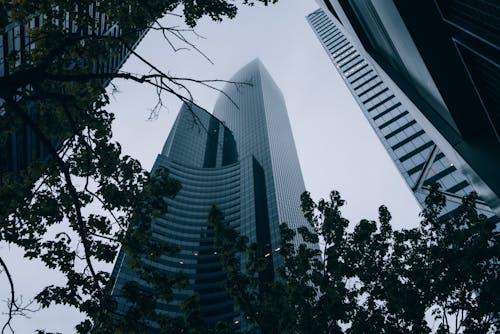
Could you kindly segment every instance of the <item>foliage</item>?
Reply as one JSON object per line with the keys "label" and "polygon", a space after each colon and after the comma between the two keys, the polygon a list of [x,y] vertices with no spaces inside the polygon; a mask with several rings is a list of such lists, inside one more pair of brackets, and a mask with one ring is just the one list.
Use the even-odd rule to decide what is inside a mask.
{"label": "foliage", "polygon": [[[350,230],[348,220],[341,216],[341,208],[345,203],[337,191],[332,191],[328,200],[313,201],[306,191],[302,196],[302,209],[311,228],[299,228],[296,233],[285,224],[281,225],[281,244],[279,251],[283,264],[277,271],[277,279],[270,283],[255,281],[263,267],[251,266],[263,258],[253,259],[255,248],[219,219],[216,225],[216,244],[228,273],[227,286],[250,326],[266,333],[492,333],[499,328],[500,301],[499,262],[499,236],[494,223],[475,209],[476,193],[463,197],[463,202],[452,217],[440,216],[446,200],[435,184],[427,198],[420,227],[393,232],[390,224],[391,216],[385,205],[380,207],[378,221],[362,220]],[[298,233],[304,241],[296,248],[292,242]],[[246,259],[246,272],[240,270],[240,259]],[[321,250],[314,246],[321,239]]]}
{"label": "foliage", "polygon": [[[145,171],[137,160],[122,154],[120,145],[112,141],[111,125],[115,116],[105,110],[110,98],[104,88],[114,77],[151,85],[158,93],[158,102],[153,114],[162,104],[162,93],[170,94],[184,101],[193,101],[185,83],[196,83],[211,87],[214,80],[203,81],[190,78],[177,78],[169,75],[134,51],[135,44],[148,29],[161,30],[166,42],[173,46],[174,40],[196,50],[186,37],[192,30],[164,24],[172,19],[183,19],[189,27],[194,27],[198,19],[207,16],[216,21],[235,17],[239,2],[224,0],[193,1],[189,0],[115,0],[103,1],[81,0],[0,0],[0,33],[6,33],[16,26],[21,28],[13,31],[22,43],[12,43],[8,54],[4,61],[7,65],[5,74],[0,77],[0,160],[13,134],[30,141],[35,149],[27,155],[27,163],[18,171],[0,170],[0,241],[21,248],[26,258],[41,260],[45,266],[64,274],[66,281],[62,286],[50,284],[34,298],[44,308],[54,304],[71,305],[88,316],[77,328],[80,333],[132,331],[152,322],[178,332],[174,319],[168,324],[154,311],[157,300],[168,300],[171,296],[171,287],[182,283],[182,277],[163,275],[145,266],[145,259],[172,253],[175,249],[155,241],[150,226],[150,221],[166,212],[165,198],[174,196],[180,185],[163,170],[157,170],[153,175]],[[133,296],[126,320],[118,321],[114,313],[115,301],[110,298],[110,274],[102,268],[102,263],[112,263],[120,247],[127,256],[127,264],[159,294],[153,294],[140,290],[132,284],[127,285],[126,295]],[[1,332],[13,331],[11,324],[13,316],[27,313],[31,308],[16,295],[15,281],[5,261],[0,258],[0,267],[9,281],[8,316]],[[118,71],[117,60],[130,53],[147,65],[148,69],[143,75]],[[255,1],[241,0],[240,4],[253,5]],[[270,1],[258,0],[265,4]]]}

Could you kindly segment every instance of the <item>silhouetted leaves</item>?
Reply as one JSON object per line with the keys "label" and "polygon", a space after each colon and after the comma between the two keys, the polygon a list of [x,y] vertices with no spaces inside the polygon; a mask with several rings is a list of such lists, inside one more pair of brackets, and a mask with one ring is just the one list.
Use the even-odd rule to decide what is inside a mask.
{"label": "silhouetted leaves", "polygon": [[[174,196],[181,185],[169,176],[167,170],[157,169],[153,175],[144,170],[137,160],[122,154],[121,146],[111,140],[114,115],[105,110],[110,97],[103,87],[115,77],[148,84],[158,92],[157,107],[162,105],[162,91],[185,101],[192,101],[192,97],[184,82],[204,82],[189,78],[174,78],[143,58],[132,49],[147,29],[161,30],[167,44],[175,40],[197,50],[184,35],[195,32],[173,24],[166,26],[160,21],[167,13],[170,18],[179,17],[192,28],[203,15],[216,21],[236,16],[238,2],[222,0],[197,1],[183,0],[111,0],[107,1],[27,0],[20,1],[0,0],[0,32],[15,25],[22,25],[15,33],[16,43],[11,43],[4,59],[6,70],[0,78],[0,146],[15,146],[6,142],[12,133],[29,142],[32,152],[17,152],[28,161],[13,173],[0,169],[0,241],[20,247],[28,259],[39,259],[46,267],[61,272],[65,278],[60,284],[49,284],[34,299],[43,307],[58,304],[71,305],[88,316],[76,329],[82,333],[138,333],[155,326],[163,332],[179,333],[186,329],[185,319],[172,319],[155,311],[156,303],[170,301],[173,287],[180,287],[186,279],[179,275],[168,275],[146,265],[147,261],[176,252],[176,248],[154,239],[151,229],[152,220],[166,214],[166,198]],[[115,313],[116,302],[111,296],[110,274],[101,268],[103,263],[112,263],[120,248],[127,256],[126,264],[145,284],[127,284],[125,294],[130,300],[129,309],[123,319]],[[132,53],[148,67],[145,75],[117,71],[118,62],[128,53]],[[4,328],[9,328],[12,317],[26,310],[15,294],[15,280],[9,275],[10,290],[8,319]],[[1,270],[9,273],[4,261]],[[251,4],[251,1],[242,0],[238,4]]]}
{"label": "silhouetted leaves", "polygon": [[[278,250],[284,264],[277,269],[278,279],[272,283],[255,281],[256,274],[261,268],[239,272],[227,276],[229,289],[250,326],[254,326],[267,333],[492,333],[499,328],[499,242],[494,221],[478,213],[475,204],[477,196],[474,192],[465,197],[455,215],[442,218],[440,214],[445,206],[445,199],[438,186],[433,185],[427,198],[420,227],[393,232],[390,222],[392,217],[385,206],[380,207],[378,221],[362,220],[349,231],[349,221],[342,216],[340,209],[345,203],[338,192],[333,191],[328,200],[313,201],[306,191],[302,196],[302,208],[311,230],[304,227],[297,229],[305,242],[314,242],[319,239],[323,242],[321,252],[305,243],[295,247],[292,243],[295,233],[285,223],[280,226],[282,244]],[[223,223],[220,215],[216,230],[216,242],[222,255],[224,268],[232,272],[235,264],[254,248],[250,245],[242,247],[238,234]],[[246,255],[246,261],[256,262],[256,257]],[[222,245],[231,244],[229,253]]]}

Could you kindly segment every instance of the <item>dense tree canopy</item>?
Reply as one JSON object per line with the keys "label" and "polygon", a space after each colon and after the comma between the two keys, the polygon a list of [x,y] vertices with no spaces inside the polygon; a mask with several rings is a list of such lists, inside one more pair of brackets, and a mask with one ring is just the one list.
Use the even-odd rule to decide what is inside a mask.
{"label": "dense tree canopy", "polygon": [[[166,43],[180,43],[196,49],[187,36],[200,17],[207,16],[216,21],[235,17],[239,5],[266,4],[277,1],[179,0],[111,0],[107,1],[75,0],[0,0],[0,33],[7,34],[8,43],[3,46],[8,54],[1,62],[0,89],[0,159],[5,159],[13,133],[24,140],[33,140],[37,149],[26,153],[28,163],[17,170],[0,169],[0,241],[21,248],[28,259],[40,259],[48,268],[60,271],[67,278],[63,285],[49,285],[34,298],[43,308],[55,304],[65,304],[76,308],[88,317],[78,327],[79,332],[117,332],[119,327],[133,332],[133,323],[160,322],[154,310],[155,299],[169,299],[171,287],[182,283],[182,277],[165,277],[145,267],[142,259],[176,251],[172,247],[161,245],[151,238],[150,221],[166,212],[165,197],[174,196],[180,185],[161,170],[152,175],[143,169],[138,161],[122,154],[120,145],[112,140],[111,125],[115,116],[105,110],[110,98],[104,87],[114,78],[128,79],[149,85],[158,92],[158,104],[153,113],[161,107],[163,93],[170,94],[184,101],[193,101],[186,84],[193,82],[212,88],[213,81],[199,81],[193,78],[175,78],[150,63],[134,50],[135,43],[149,28],[162,31]],[[129,284],[127,293],[132,297],[135,312],[130,312],[128,321],[113,321],[114,303],[109,296],[109,273],[100,269],[99,263],[113,262],[120,247],[128,254],[129,262],[141,278],[148,280],[160,293],[151,296]],[[12,316],[26,313],[30,307],[16,295],[15,282],[6,262],[0,258],[0,268],[9,283],[7,322],[3,324],[2,333],[12,330]],[[119,62],[128,53],[141,60],[147,67],[143,75],[118,71]],[[177,23],[170,25],[170,20],[184,20],[187,27],[179,28]]]}
{"label": "dense tree canopy", "polygon": [[[315,203],[307,192],[302,195],[303,212],[311,227],[293,231],[285,224],[280,225],[282,242],[279,251],[284,265],[277,270],[278,278],[273,282],[259,282],[258,273],[266,268],[266,258],[234,230],[224,224],[220,213],[212,214],[211,222],[215,225],[217,246],[227,273],[227,286],[251,327],[267,333],[494,333],[500,326],[499,236],[493,221],[478,213],[475,207],[477,196],[474,192],[466,197],[454,216],[443,219],[439,217],[445,205],[445,199],[435,184],[427,198],[419,227],[395,232],[390,226],[391,216],[386,206],[380,207],[378,221],[362,220],[350,230],[349,221],[342,216],[341,211],[344,201],[334,190],[328,199]],[[292,240],[298,231],[305,242],[297,248],[293,246]],[[306,242],[315,243],[321,240],[321,251],[309,246]],[[245,259],[246,267],[241,269],[242,255]]]}

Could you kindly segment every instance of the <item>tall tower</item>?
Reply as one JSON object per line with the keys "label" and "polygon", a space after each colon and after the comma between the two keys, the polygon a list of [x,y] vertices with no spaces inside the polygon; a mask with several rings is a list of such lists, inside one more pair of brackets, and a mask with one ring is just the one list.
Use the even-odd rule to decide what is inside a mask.
{"label": "tall tower", "polygon": [[221,95],[214,108],[214,115],[222,121],[234,134],[240,159],[251,155],[264,170],[269,222],[272,246],[278,244],[279,233],[278,229],[279,223],[285,222],[293,228],[304,225],[304,219],[300,206],[300,196],[305,189],[294,141],[283,95],[260,60],[256,59],[245,66],[231,78],[232,82],[247,83],[242,85],[227,84],[224,90],[227,96]]}
{"label": "tall tower", "polygon": [[[471,177],[463,173],[456,165],[455,160],[456,156],[453,150],[449,150],[448,146],[434,140],[427,132],[423,125],[427,125],[424,119],[417,119],[418,109],[394,83],[384,73],[371,59],[357,40],[350,35],[334,15],[333,9],[327,6],[325,10],[319,9],[308,15],[307,19],[329,57],[347,86],[401,174],[421,205],[423,205],[430,184],[437,182],[441,184],[443,193],[447,198],[447,206],[442,214],[450,213],[458,207],[463,196],[472,191],[477,191]],[[487,202],[479,201],[478,206],[481,211],[488,216],[495,215]]]}
{"label": "tall tower", "polygon": [[[168,200],[169,210],[166,216],[153,222],[153,237],[179,247],[180,252],[174,256],[163,257],[152,265],[168,272],[183,272],[188,276],[190,284],[187,289],[175,292],[173,303],[157,306],[171,315],[180,315],[178,304],[194,292],[199,293],[202,315],[207,322],[227,321],[237,325],[241,321],[239,313],[232,304],[232,299],[224,289],[224,275],[217,254],[213,248],[213,231],[207,220],[210,208],[215,205],[222,211],[225,223],[235,228],[243,235],[260,246],[263,255],[270,259],[275,268],[278,264],[279,224],[284,222],[293,227],[305,226],[307,223],[300,210],[300,195],[305,189],[284,100],[280,91],[260,61],[254,60],[241,69],[231,80],[240,84],[227,84],[215,107],[214,116],[192,105],[183,105],[161,153],[157,158],[153,170],[163,166],[182,183],[182,188],[174,198]],[[127,305],[120,295],[120,289],[133,275],[126,266],[126,254],[122,254],[116,264],[113,272],[116,282],[113,291],[119,302],[118,312],[126,312]],[[272,279],[273,271],[269,270],[267,278]]]}
{"label": "tall tower", "polygon": [[383,76],[386,83],[395,85],[399,91],[398,96],[408,100],[407,105],[413,105],[412,116],[459,170],[465,175],[489,207],[500,217],[500,174],[498,170],[500,163],[500,65],[500,18],[498,0],[427,0],[415,1],[393,0],[380,1],[366,0],[316,0],[328,14],[345,29],[351,41],[377,69],[378,75]]}

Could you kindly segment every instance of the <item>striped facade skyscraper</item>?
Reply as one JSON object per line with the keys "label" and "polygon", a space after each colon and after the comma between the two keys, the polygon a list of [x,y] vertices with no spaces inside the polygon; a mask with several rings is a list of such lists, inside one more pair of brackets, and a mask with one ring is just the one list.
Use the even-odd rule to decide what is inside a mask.
{"label": "striped facade skyscraper", "polygon": [[[437,182],[441,184],[441,189],[447,200],[447,206],[444,211],[444,215],[453,212],[461,202],[461,198],[468,193],[477,190],[470,178],[457,168],[448,155],[450,151],[442,148],[438,142],[434,141],[424,128],[422,120],[415,117],[416,107],[383,71],[377,65],[365,51],[358,41],[350,35],[339,21],[334,11],[327,6],[330,2],[326,1],[324,8],[315,11],[307,16],[308,21],[331,61],[349,89],[372,127],[419,203],[423,206],[430,184]],[[493,211],[485,201],[479,201],[478,208],[489,217],[494,216]]]}

